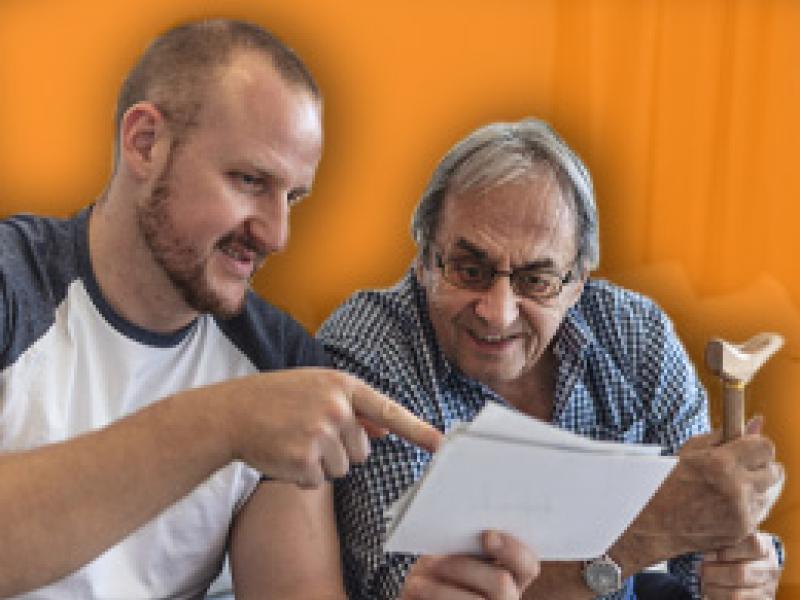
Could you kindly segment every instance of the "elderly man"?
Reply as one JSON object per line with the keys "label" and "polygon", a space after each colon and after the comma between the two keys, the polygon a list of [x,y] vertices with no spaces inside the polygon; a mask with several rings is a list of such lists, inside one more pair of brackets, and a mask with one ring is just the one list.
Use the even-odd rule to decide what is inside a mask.
{"label": "elderly man", "polygon": [[[698,593],[694,565],[686,553],[726,548],[706,560],[704,592],[709,598],[772,597],[780,571],[770,536],[756,532],[773,488],[784,477],[770,441],[759,434],[756,422],[742,439],[720,446],[714,433],[690,439],[708,431],[707,398],[668,318],[649,299],[588,276],[598,263],[597,217],[589,172],[573,151],[544,123],[530,118],[517,123],[497,123],[477,130],[455,145],[440,162],[415,212],[412,228],[420,253],[407,273],[392,289],[356,293],[329,318],[318,333],[335,364],[364,379],[446,433],[457,421],[470,420],[488,401],[508,404],[527,414],[594,439],[661,444],[669,453],[681,452],[679,464],[650,503],[607,554],[584,563],[545,563],[540,577],[528,588],[525,598],[588,598],[605,594],[615,598],[632,593],[625,577],[667,559],[681,586]],[[435,559],[382,554],[383,512],[421,474],[432,455],[392,436],[377,442],[368,461],[336,485],[335,495],[348,591],[356,600],[397,598],[404,580],[409,588],[425,587],[448,577]]]}
{"label": "elderly man", "polygon": [[[249,289],[250,278],[268,254],[281,250],[287,242],[289,210],[311,189],[322,147],[321,98],[308,70],[287,47],[259,27],[233,20],[183,24],[156,39],[129,75],[118,99],[115,171],[106,191],[98,201],[67,220],[22,215],[0,222],[0,594],[33,598],[199,598],[206,592],[228,548],[239,598],[342,598],[341,572],[328,478],[340,476],[370,452],[365,426],[373,432],[389,429],[433,451],[441,434],[357,379],[324,367],[329,363],[319,345],[288,316],[257,298]],[[538,567],[531,553],[508,536],[494,534],[498,572],[512,572],[527,585]]]}

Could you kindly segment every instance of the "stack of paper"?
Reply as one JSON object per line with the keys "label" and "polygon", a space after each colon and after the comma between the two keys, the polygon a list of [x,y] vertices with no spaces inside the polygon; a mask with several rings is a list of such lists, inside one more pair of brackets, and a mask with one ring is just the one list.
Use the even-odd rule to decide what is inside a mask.
{"label": "stack of paper", "polygon": [[590,440],[556,428],[520,413],[495,404],[488,404],[474,420],[452,431],[434,457],[423,477],[387,510],[388,530],[384,551],[425,554],[480,553],[479,533],[489,528],[513,534],[537,552],[541,560],[584,560],[602,555],[631,523],[658,488],[676,463],[677,458],[660,456],[660,447]]}

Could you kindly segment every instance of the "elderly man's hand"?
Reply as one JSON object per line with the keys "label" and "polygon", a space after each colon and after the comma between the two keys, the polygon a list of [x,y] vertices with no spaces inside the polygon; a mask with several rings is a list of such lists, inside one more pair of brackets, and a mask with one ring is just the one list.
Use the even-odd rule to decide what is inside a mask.
{"label": "elderly man's hand", "polygon": [[746,435],[721,445],[719,432],[695,437],[688,441],[679,453],[680,459],[674,470],[632,525],[631,532],[644,540],[652,555],[643,558],[658,560],[692,551],[708,551],[735,545],[755,531],[774,501],[776,486],[780,486],[784,476],[783,466],[775,460],[775,450],[772,441],[756,432],[759,427],[749,426]]}
{"label": "elderly man's hand", "polygon": [[703,596],[708,600],[767,600],[775,597],[781,571],[771,536],[765,533],[758,532],[748,536],[734,546],[705,554],[700,571]]}
{"label": "elderly man's hand", "polygon": [[439,556],[423,556],[416,562],[407,575],[404,588],[401,596],[402,600],[474,600],[480,598],[488,600],[518,600],[539,572],[539,562],[534,553],[512,536],[497,532],[483,532],[482,539],[485,557],[461,555]]}

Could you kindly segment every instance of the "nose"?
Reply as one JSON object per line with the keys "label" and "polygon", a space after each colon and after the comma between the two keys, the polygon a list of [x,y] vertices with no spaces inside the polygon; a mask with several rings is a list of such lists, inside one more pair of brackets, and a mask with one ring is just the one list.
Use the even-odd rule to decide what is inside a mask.
{"label": "nose", "polygon": [[480,295],[475,306],[475,313],[487,323],[490,327],[499,331],[508,328],[517,320],[519,314],[518,299],[511,286],[510,278],[506,276],[497,276],[493,282],[491,287]]}
{"label": "nose", "polygon": [[262,199],[258,206],[254,217],[249,220],[249,232],[262,247],[269,253],[281,251],[286,247],[289,235],[289,205],[285,196],[277,194],[267,199]]}

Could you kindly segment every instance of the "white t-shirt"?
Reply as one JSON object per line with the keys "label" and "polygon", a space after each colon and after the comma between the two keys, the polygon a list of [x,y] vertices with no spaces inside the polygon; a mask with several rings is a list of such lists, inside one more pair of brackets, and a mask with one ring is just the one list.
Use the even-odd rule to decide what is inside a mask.
{"label": "white t-shirt", "polygon": [[[165,335],[146,331],[120,318],[102,298],[90,266],[86,240],[89,209],[66,221],[25,216],[0,222],[0,448],[1,452],[30,449],[97,429],[174,392],[264,370],[325,363],[323,352],[298,324],[283,313],[249,293],[243,313],[224,322],[206,314],[178,333]],[[232,518],[258,484],[261,474],[241,463],[233,463],[221,469],[185,497],[75,573],[21,598],[98,599],[202,598],[222,566]]]}

